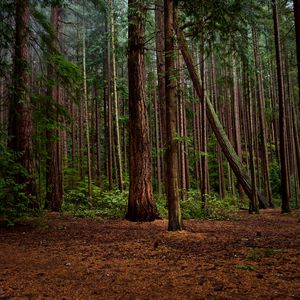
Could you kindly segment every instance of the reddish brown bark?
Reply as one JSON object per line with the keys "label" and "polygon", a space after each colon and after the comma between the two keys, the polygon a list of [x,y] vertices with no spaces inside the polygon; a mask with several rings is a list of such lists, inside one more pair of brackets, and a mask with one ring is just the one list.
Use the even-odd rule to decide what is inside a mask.
{"label": "reddish brown bark", "polygon": [[296,42],[297,63],[298,69],[298,85],[299,97],[298,106],[299,104],[298,110],[300,113],[300,0],[293,0],[294,6],[294,12],[295,24]]}
{"label": "reddish brown bark", "polygon": [[148,133],[148,126],[146,100],[145,81],[144,50],[144,27],[146,7],[144,0],[128,0],[129,12],[128,22],[129,20],[128,35],[129,42],[128,65],[129,93],[129,151],[130,173],[130,184],[128,206],[127,219],[133,221],[152,221],[157,217],[152,188],[151,169],[150,153]]}
{"label": "reddish brown bark", "polygon": [[[158,92],[158,106],[159,110],[160,130],[160,138],[161,142],[160,143],[162,148],[166,147],[165,146],[166,140],[166,118],[165,95],[165,61],[164,52],[165,48],[164,35],[164,0],[155,0],[155,13],[156,35],[156,54],[157,70]],[[165,178],[165,168],[163,158],[162,160],[161,169],[162,174],[161,175],[163,183]]]}
{"label": "reddish brown bark", "polygon": [[165,35],[165,60],[166,76],[165,80],[166,94],[166,138],[167,144],[165,157],[166,173],[167,177],[166,180],[166,184],[168,204],[168,217],[169,221],[168,228],[169,231],[176,231],[182,229],[182,224],[180,207],[178,185],[178,154],[176,124],[176,80],[175,57],[174,36],[175,34],[173,26],[174,19],[173,0],[164,0],[164,13]]}
{"label": "reddish brown bark", "polygon": [[[59,128],[48,130],[46,134],[48,143],[47,148],[48,151],[46,177],[46,207],[53,211],[59,211],[63,200],[62,169],[62,160],[60,148],[60,139]],[[58,108],[57,108],[61,101],[61,88],[56,84],[49,86],[47,94],[49,98],[47,108],[48,119],[58,123],[59,121]],[[52,43],[49,47],[49,55],[58,49],[58,45],[59,21],[61,10],[59,7],[53,7],[51,14],[51,23],[53,28],[54,36]],[[54,65],[49,62],[48,69],[48,76],[49,82],[57,79]]]}
{"label": "reddish brown bark", "polygon": [[[12,137],[9,143],[9,147],[20,154],[18,161],[24,168],[27,174],[17,176],[16,181],[21,184],[25,184],[24,191],[27,196],[34,196],[35,192],[34,179],[34,162],[32,137],[33,133],[32,120],[32,115],[29,94],[30,83],[28,62],[29,62],[28,44],[29,40],[29,0],[16,0],[16,14],[15,18],[16,24],[16,36],[15,45],[14,68],[13,74],[14,82],[14,94],[12,103],[10,109],[10,114],[9,135]],[[36,206],[33,202],[31,206],[35,207]]]}
{"label": "reddish brown bark", "polygon": [[286,153],[287,137],[286,119],[285,112],[285,99],[283,81],[282,65],[281,50],[281,45],[279,27],[279,23],[277,7],[277,0],[272,0],[273,10],[274,33],[275,39],[276,62],[277,72],[278,95],[279,105],[279,132],[280,140],[279,138],[280,150],[281,179],[282,212],[287,214],[290,210],[289,205],[290,196],[289,193],[289,176],[287,166],[287,151]]}

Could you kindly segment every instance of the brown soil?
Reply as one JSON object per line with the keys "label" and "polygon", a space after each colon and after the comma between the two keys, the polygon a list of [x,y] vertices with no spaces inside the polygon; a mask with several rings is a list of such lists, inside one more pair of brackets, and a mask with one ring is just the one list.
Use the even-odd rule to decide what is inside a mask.
{"label": "brown soil", "polygon": [[186,231],[173,233],[166,231],[168,221],[160,220],[150,223],[132,223],[122,220],[107,220],[81,219],[55,214],[47,214],[45,219],[36,221],[34,225],[21,226],[0,229],[0,299],[300,299],[300,225],[298,216],[283,215],[277,210],[267,210],[258,215],[249,215],[245,212],[240,213],[241,221],[201,221],[197,220],[185,221]]}

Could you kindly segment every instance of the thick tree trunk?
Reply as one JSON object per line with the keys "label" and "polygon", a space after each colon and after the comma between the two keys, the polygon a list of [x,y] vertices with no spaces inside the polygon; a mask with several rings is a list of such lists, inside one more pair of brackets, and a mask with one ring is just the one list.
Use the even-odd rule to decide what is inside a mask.
{"label": "thick tree trunk", "polygon": [[[252,198],[252,188],[251,181],[248,176],[245,169],[240,160],[238,156],[230,142],[224,130],[209,98],[207,97],[205,98],[207,106],[206,112],[208,120],[221,148],[229,163],[239,182],[242,186],[245,192],[250,199]],[[197,74],[193,64],[193,62],[183,34],[180,30],[177,23],[175,27],[176,30],[178,43],[180,48],[189,72],[192,81],[198,97],[201,99],[202,88]],[[259,196],[260,206],[265,209],[268,205],[262,197],[263,196]]]}
{"label": "thick tree trunk", "polygon": [[173,0],[165,0],[164,5],[165,43],[165,60],[166,76],[165,80],[166,94],[166,136],[167,142],[165,158],[166,171],[167,177],[166,182],[167,186],[168,212],[169,223],[168,228],[169,231],[176,231],[182,229],[182,224],[180,207],[178,185],[178,154],[176,124],[176,80],[175,57],[174,40],[175,34],[173,26],[174,19]]}
{"label": "thick tree trunk", "polygon": [[128,32],[129,45],[128,62],[129,96],[129,149],[130,171],[130,184],[128,206],[127,219],[133,221],[152,221],[157,217],[152,188],[150,152],[149,143],[146,101],[145,80],[144,51],[144,25],[145,21],[146,5],[143,0],[128,0],[129,14],[128,19],[129,23]]}
{"label": "thick tree trunk", "polygon": [[279,138],[280,146],[280,154],[281,176],[281,182],[282,212],[286,213],[290,212],[289,203],[290,198],[289,191],[289,177],[287,165],[287,151],[286,153],[287,137],[286,119],[285,112],[285,99],[283,81],[281,50],[280,34],[279,29],[279,22],[277,8],[277,0],[272,0],[273,10],[274,33],[275,37],[276,62],[277,70],[278,97],[279,101],[279,132],[280,140]]}
{"label": "thick tree trunk", "polygon": [[[16,24],[16,36],[15,45],[14,68],[13,74],[14,82],[14,94],[10,109],[9,122],[9,134],[11,138],[8,145],[10,149],[21,154],[18,160],[26,171],[27,175],[19,175],[16,179],[17,183],[21,184],[25,184],[24,191],[26,195],[30,197],[35,195],[34,174],[34,161],[32,137],[33,133],[32,121],[32,117],[29,94],[30,82],[28,70],[29,55],[28,53],[29,31],[29,0],[16,0],[16,14],[15,18]],[[32,208],[36,208],[36,203],[31,203]]]}

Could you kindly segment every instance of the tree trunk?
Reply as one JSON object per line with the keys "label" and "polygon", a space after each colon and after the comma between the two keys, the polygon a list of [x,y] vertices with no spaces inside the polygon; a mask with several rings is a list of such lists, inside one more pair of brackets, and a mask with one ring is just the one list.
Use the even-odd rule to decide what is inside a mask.
{"label": "tree trunk", "polygon": [[[15,18],[16,26],[16,32],[15,49],[14,62],[13,79],[14,91],[13,100],[11,104],[9,116],[9,135],[11,139],[8,144],[9,148],[21,154],[18,161],[24,168],[27,174],[17,176],[16,182],[20,184],[25,184],[23,192],[29,197],[33,197],[35,195],[34,174],[34,161],[32,137],[33,133],[31,108],[29,95],[30,83],[28,70],[29,56],[28,52],[29,34],[29,0],[16,0],[16,14]],[[37,204],[32,202],[31,205],[34,209]]]}
{"label": "tree trunk", "polygon": [[119,107],[118,103],[117,84],[116,62],[115,51],[115,33],[114,10],[114,5],[113,0],[109,0],[110,14],[111,37],[111,49],[112,71],[112,86],[113,84],[112,93],[114,102],[115,114],[116,141],[116,150],[117,154],[116,161],[117,159],[117,164],[115,167],[117,168],[118,182],[119,189],[122,193],[123,189],[123,183],[122,166],[121,145],[120,140],[119,117]]}
{"label": "tree trunk", "polygon": [[169,221],[168,228],[169,231],[176,231],[182,229],[182,224],[180,207],[178,185],[178,154],[176,124],[176,78],[174,41],[175,35],[173,25],[174,19],[173,0],[165,0],[164,5],[165,43],[165,60],[166,76],[165,80],[166,96],[166,140],[167,138],[165,160],[167,179],[166,177],[168,206],[168,217]]}
{"label": "tree trunk", "polygon": [[[46,207],[53,211],[60,211],[63,199],[63,189],[61,177],[61,153],[60,149],[61,141],[58,127],[52,130],[48,130],[46,134],[48,143],[47,147],[48,151],[46,181]],[[60,105],[60,88],[57,83],[55,83],[48,87],[48,95],[49,99],[47,107],[47,111],[48,119],[55,123],[59,123],[58,105]],[[50,55],[59,48],[59,44],[58,40],[61,8],[56,6],[52,7],[51,18],[51,23],[53,28],[54,36],[51,44],[49,48],[49,53]],[[57,77],[54,65],[49,62],[48,69],[48,80],[50,82]]]}
{"label": "tree trunk", "polygon": [[[111,88],[111,52],[110,39],[107,39],[107,44],[106,42],[107,47],[105,53],[105,61],[104,65],[105,71],[105,90],[104,94],[105,100],[105,119],[104,121],[106,125],[106,166],[107,174],[109,185],[109,190],[112,190],[113,184],[113,174],[112,176],[113,170],[112,166],[113,164],[113,140],[112,117],[112,111]],[[109,16],[107,16],[105,23],[106,33],[109,34],[108,27],[108,22]]]}
{"label": "tree trunk", "polygon": [[[242,161],[242,156],[241,135],[240,114],[240,101],[238,91],[238,87],[237,68],[237,64],[235,56],[235,54],[233,54],[232,59],[232,65],[233,87],[233,122],[234,126],[232,127],[234,128],[233,132],[235,144],[235,148],[240,161]],[[241,198],[244,196],[244,192],[242,188],[240,183],[238,181],[238,187],[239,195]]]}
{"label": "tree trunk", "polygon": [[145,80],[144,51],[144,38],[146,5],[143,0],[128,0],[129,13],[128,20],[128,39],[129,43],[128,64],[129,94],[129,149],[130,171],[130,184],[128,206],[128,210],[126,218],[131,221],[153,221],[157,216],[155,205],[153,197],[151,173],[151,162],[148,133],[148,127],[146,101]]}
{"label": "tree trunk", "polygon": [[85,121],[86,142],[87,150],[87,157],[88,177],[88,196],[92,198],[92,180],[91,159],[90,140],[89,119],[88,98],[87,89],[87,85],[86,64],[86,53],[85,32],[85,26],[84,24],[83,31],[83,46],[82,44],[83,50],[83,87],[84,89],[83,93],[84,101]]}
{"label": "tree trunk", "polygon": [[295,24],[296,42],[297,59],[298,75],[298,89],[299,93],[298,108],[298,112],[300,112],[300,0],[293,0],[294,6],[294,12]]}
{"label": "tree trunk", "polygon": [[282,212],[286,213],[290,212],[289,203],[290,198],[289,191],[289,176],[287,166],[287,154],[286,150],[287,136],[285,109],[285,99],[283,81],[282,65],[281,50],[281,45],[279,27],[279,22],[277,8],[277,0],[272,0],[273,10],[274,33],[275,37],[276,62],[277,70],[278,97],[279,101],[279,131],[280,141],[279,139],[280,147],[280,154],[281,176],[281,182]]}
{"label": "tree trunk", "polygon": [[272,194],[270,182],[269,169],[268,151],[267,146],[267,134],[266,130],[265,109],[265,103],[264,90],[262,72],[263,72],[262,67],[261,61],[260,54],[258,50],[258,42],[257,33],[254,28],[252,32],[253,34],[253,41],[254,55],[256,74],[258,89],[258,104],[259,114],[260,132],[261,146],[263,174],[263,180],[265,183],[265,188],[266,194],[270,207],[273,207],[272,200]]}
{"label": "tree trunk", "polygon": [[[217,139],[220,146],[239,182],[242,186],[250,200],[252,196],[252,187],[251,182],[238,156],[230,142],[223,128],[217,115],[209,98],[207,97],[205,98],[207,106],[206,112],[208,120]],[[175,28],[179,45],[190,75],[192,81],[198,97],[201,99],[202,88],[197,74],[195,69],[193,65],[193,61],[188,48],[186,44],[184,35],[180,30],[178,24],[176,24]],[[268,207],[268,205],[262,197],[263,196],[259,195],[259,199],[261,207],[264,208]]]}
{"label": "tree trunk", "polygon": [[[160,114],[160,139],[161,141],[160,146],[164,149],[166,141],[166,118],[165,95],[165,61],[164,52],[165,48],[164,35],[164,0],[155,0],[155,13],[156,35],[156,56],[157,70],[158,92],[158,106]],[[160,155],[161,162],[162,182],[165,182],[165,167],[163,158]]]}

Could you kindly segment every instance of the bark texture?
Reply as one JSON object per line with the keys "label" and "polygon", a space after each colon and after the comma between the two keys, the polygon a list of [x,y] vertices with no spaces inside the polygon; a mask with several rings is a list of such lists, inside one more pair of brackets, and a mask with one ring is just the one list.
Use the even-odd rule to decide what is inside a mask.
{"label": "bark texture", "polygon": [[[16,37],[15,44],[14,67],[14,72],[13,76],[14,80],[14,94],[10,109],[9,134],[12,138],[9,142],[9,148],[16,152],[20,153],[19,162],[24,168],[27,174],[17,176],[16,181],[20,184],[25,184],[24,191],[27,196],[32,196],[35,194],[34,175],[34,162],[32,137],[33,133],[32,117],[29,94],[30,81],[29,76],[29,68],[28,64],[29,60],[28,46],[29,38],[29,0],[16,0],[16,14],[15,18],[16,22]],[[34,208],[36,203],[31,203]]]}
{"label": "bark texture", "polygon": [[174,15],[173,4],[173,0],[165,0],[164,5],[165,43],[165,62],[166,76],[165,80],[166,94],[166,150],[165,158],[166,172],[166,187],[168,203],[168,217],[169,221],[168,226],[168,231],[176,231],[182,229],[182,224],[179,198],[178,183],[178,151],[176,135],[177,135],[176,116],[177,107],[176,106],[176,79],[175,58],[174,43],[175,33],[173,27],[173,19]]}
{"label": "bark texture", "polygon": [[277,72],[278,97],[279,103],[279,136],[281,175],[281,190],[282,204],[281,208],[283,213],[287,213],[290,211],[289,204],[289,197],[290,199],[289,191],[288,168],[286,144],[287,142],[287,130],[286,126],[285,105],[285,99],[283,81],[282,65],[281,50],[281,45],[279,27],[279,21],[277,7],[277,0],[272,0],[273,10],[274,33],[275,39],[276,62]]}
{"label": "bark texture", "polygon": [[[59,129],[55,128],[46,132],[48,146],[47,147],[48,153],[46,179],[46,207],[52,211],[59,211],[63,200],[63,189],[62,170],[61,161],[62,163],[60,148],[60,140]],[[49,99],[47,105],[47,109],[48,119],[56,123],[59,123],[58,106],[60,101],[61,93],[60,87],[55,83],[48,87],[48,91],[47,91]],[[59,21],[61,10],[59,7],[53,7],[51,13],[51,23],[53,28],[54,36],[51,44],[49,48],[49,55],[53,54],[54,51],[57,51],[58,44]],[[48,74],[47,74],[49,82],[56,77],[55,66],[51,63],[49,63],[47,69]]]}
{"label": "bark texture", "polygon": [[145,80],[144,51],[144,27],[146,7],[144,0],[128,0],[129,14],[129,23],[128,34],[129,42],[128,65],[129,91],[129,150],[130,172],[130,183],[127,219],[133,221],[152,221],[157,217],[155,205],[153,197],[150,154],[147,113],[146,101]]}

